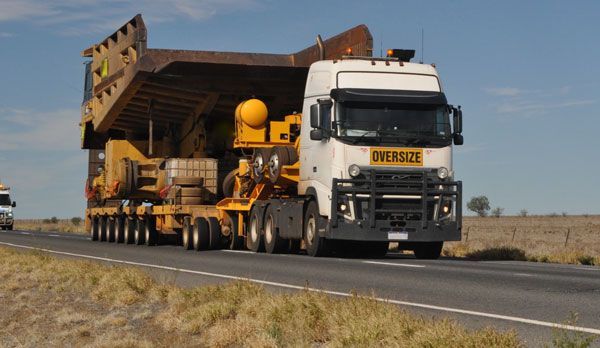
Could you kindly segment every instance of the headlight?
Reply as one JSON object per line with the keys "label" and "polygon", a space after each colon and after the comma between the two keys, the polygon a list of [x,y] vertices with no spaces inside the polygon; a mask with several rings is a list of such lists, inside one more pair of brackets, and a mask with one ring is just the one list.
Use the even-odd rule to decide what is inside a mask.
{"label": "headlight", "polygon": [[440,179],[444,179],[448,177],[448,169],[444,167],[441,167],[437,169],[437,174]]}
{"label": "headlight", "polygon": [[8,217],[13,217],[13,213],[12,212],[8,212]]}
{"label": "headlight", "polygon": [[354,164],[353,164],[349,166],[348,171],[350,176],[353,177],[357,177],[360,173],[360,169],[358,165]]}

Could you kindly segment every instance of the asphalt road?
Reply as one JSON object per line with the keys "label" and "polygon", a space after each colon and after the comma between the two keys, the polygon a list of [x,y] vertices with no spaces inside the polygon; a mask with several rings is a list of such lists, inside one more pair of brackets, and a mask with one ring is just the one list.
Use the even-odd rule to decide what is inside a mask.
{"label": "asphalt road", "polygon": [[0,246],[9,246],[24,249],[41,248],[60,256],[94,259],[101,262],[122,263],[144,267],[161,280],[175,282],[184,286],[218,283],[242,278],[261,283],[274,290],[289,291],[306,288],[324,291],[337,296],[347,296],[352,292],[371,295],[428,317],[451,317],[471,328],[491,326],[501,329],[515,329],[529,346],[540,346],[551,341],[555,325],[564,324],[573,312],[578,314],[578,321],[565,329],[575,332],[600,335],[600,267],[504,261],[479,262],[451,259],[443,259],[432,261],[418,260],[406,255],[390,254],[384,259],[371,259],[312,258],[304,255],[280,255],[258,254],[242,251],[184,251],[181,247],[171,246],[147,247],[90,241],[86,236],[68,234],[18,231],[0,231]]}

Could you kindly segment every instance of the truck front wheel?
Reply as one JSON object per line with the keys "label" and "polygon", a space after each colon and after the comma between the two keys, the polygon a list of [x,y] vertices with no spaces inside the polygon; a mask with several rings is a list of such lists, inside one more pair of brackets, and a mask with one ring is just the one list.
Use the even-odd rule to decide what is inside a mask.
{"label": "truck front wheel", "polygon": [[322,224],[320,223],[322,218],[320,217],[318,207],[315,201],[311,200],[308,204],[305,212],[304,227],[304,241],[306,246],[307,254],[314,257],[324,256],[328,254],[327,240],[323,237],[319,236],[319,229]]}
{"label": "truck front wheel", "polygon": [[13,230],[13,224],[11,224],[6,227],[8,231],[9,230]]}
{"label": "truck front wheel", "polygon": [[437,259],[440,257],[443,246],[443,242],[423,242],[417,244],[414,249],[414,254],[417,259]]}

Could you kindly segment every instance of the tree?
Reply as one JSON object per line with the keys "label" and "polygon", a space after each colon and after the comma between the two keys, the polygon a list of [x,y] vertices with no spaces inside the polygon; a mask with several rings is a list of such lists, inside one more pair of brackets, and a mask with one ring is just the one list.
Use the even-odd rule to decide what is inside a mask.
{"label": "tree", "polygon": [[72,218],[71,219],[71,223],[76,226],[79,226],[80,222],[81,224],[82,218],[80,217],[74,217]]}
{"label": "tree", "polygon": [[491,215],[498,218],[503,214],[504,208],[498,207],[496,207],[491,211]]}
{"label": "tree", "polygon": [[528,215],[528,211],[527,209],[523,209],[519,212],[519,216],[523,217],[527,217]]}
{"label": "tree", "polygon": [[58,223],[58,218],[54,216],[50,218],[50,222],[54,224]]}
{"label": "tree", "polygon": [[490,210],[489,200],[486,196],[480,195],[482,196],[472,197],[470,200],[467,204],[467,208],[472,211],[478,214],[478,216],[483,217],[487,216],[489,210]]}

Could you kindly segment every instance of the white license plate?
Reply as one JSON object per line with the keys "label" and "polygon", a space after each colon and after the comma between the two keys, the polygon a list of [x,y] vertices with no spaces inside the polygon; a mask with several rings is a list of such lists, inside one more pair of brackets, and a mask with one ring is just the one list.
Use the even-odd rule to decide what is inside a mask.
{"label": "white license plate", "polygon": [[394,240],[407,240],[408,238],[408,232],[388,232],[388,239],[393,241]]}

